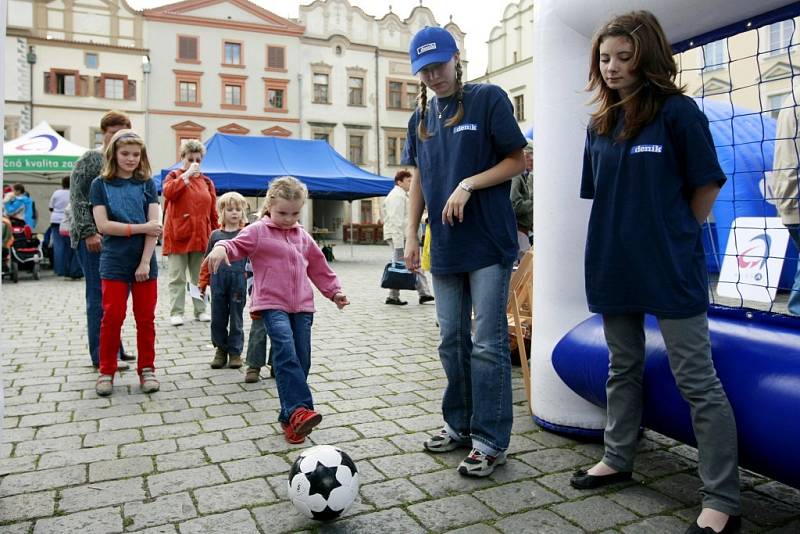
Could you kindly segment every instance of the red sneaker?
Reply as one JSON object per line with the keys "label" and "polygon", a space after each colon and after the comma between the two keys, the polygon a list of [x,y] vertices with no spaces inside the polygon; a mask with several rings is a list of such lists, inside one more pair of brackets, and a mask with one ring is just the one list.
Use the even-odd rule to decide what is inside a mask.
{"label": "red sneaker", "polygon": [[284,432],[286,441],[291,444],[301,444],[305,442],[305,437],[296,434],[287,423],[281,422],[281,426]]}
{"label": "red sneaker", "polygon": [[301,437],[304,437],[310,433],[314,427],[321,423],[322,417],[319,413],[304,407],[299,407],[290,415],[289,424],[294,434]]}

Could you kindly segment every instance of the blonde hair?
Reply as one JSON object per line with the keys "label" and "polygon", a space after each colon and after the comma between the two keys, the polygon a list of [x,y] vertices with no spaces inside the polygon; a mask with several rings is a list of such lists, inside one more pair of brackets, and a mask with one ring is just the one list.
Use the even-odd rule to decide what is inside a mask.
{"label": "blonde hair", "polygon": [[181,146],[180,158],[183,159],[187,154],[194,153],[199,153],[204,157],[206,153],[206,149],[204,145],[198,140],[191,139],[183,142]]}
{"label": "blonde hair", "polygon": [[[456,75],[456,90],[453,96],[457,101],[456,113],[444,122],[445,127],[451,127],[458,124],[462,119],[464,115],[464,110],[463,101],[464,95],[462,78],[463,72],[459,57],[456,61],[455,67]],[[420,81],[420,93],[418,97],[418,105],[420,110],[419,117],[419,121],[417,125],[417,135],[420,140],[424,141],[432,136],[427,130],[426,121],[426,116],[428,112],[427,88],[425,84]]]}
{"label": "blonde hair", "polygon": [[247,201],[239,192],[228,192],[217,198],[218,221],[220,225],[224,225],[224,212],[227,207],[231,205],[236,205],[242,210],[243,216],[239,223],[244,224],[247,214]]}
{"label": "blonde hair", "polygon": [[274,179],[269,185],[264,202],[259,214],[262,217],[270,214],[269,209],[274,204],[275,200],[280,199],[291,201],[302,200],[304,203],[308,196],[308,191],[306,186],[299,180],[291,176],[285,176]]}
{"label": "blonde hair", "polygon": [[104,152],[105,161],[101,173],[102,178],[109,181],[117,177],[119,169],[116,159],[116,153],[118,146],[127,145],[136,145],[140,147],[141,151],[139,164],[133,173],[133,178],[140,181],[145,182],[151,178],[151,168],[147,154],[145,143],[137,133],[130,129],[122,129],[114,134]]}

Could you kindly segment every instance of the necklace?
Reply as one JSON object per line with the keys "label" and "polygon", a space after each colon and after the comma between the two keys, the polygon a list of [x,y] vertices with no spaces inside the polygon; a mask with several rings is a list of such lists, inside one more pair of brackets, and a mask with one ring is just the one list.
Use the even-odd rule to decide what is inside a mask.
{"label": "necklace", "polygon": [[438,112],[438,119],[441,120],[442,118],[442,116],[446,111],[449,106],[450,102],[447,103],[443,109],[439,110],[438,107],[439,109],[438,98],[436,104],[436,105]]}

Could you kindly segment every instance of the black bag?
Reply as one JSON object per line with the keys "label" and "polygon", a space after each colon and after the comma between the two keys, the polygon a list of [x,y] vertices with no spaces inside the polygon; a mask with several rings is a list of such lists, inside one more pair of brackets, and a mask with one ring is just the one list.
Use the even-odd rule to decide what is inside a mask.
{"label": "black bag", "polygon": [[416,287],[416,274],[410,270],[406,269],[404,263],[396,263],[390,262],[385,266],[381,280],[381,287],[386,289],[409,290],[414,290]]}

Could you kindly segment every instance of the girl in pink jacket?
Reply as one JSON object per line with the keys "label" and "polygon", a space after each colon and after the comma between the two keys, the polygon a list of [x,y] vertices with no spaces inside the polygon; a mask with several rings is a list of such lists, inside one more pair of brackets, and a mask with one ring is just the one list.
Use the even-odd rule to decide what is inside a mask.
{"label": "girl in pink jacket", "polygon": [[302,443],[313,428],[321,422],[322,416],[313,410],[313,400],[307,381],[311,360],[311,331],[314,309],[312,282],[324,296],[330,299],[341,309],[349,303],[334,272],[329,267],[320,248],[298,222],[300,213],[308,194],[306,186],[295,178],[287,176],[273,180],[267,192],[261,219],[245,228],[233,239],[218,242],[207,258],[209,269],[215,273],[221,264],[249,257],[253,268],[254,280],[250,312],[260,312],[273,348],[273,365],[281,407],[279,420],[289,443]]}

